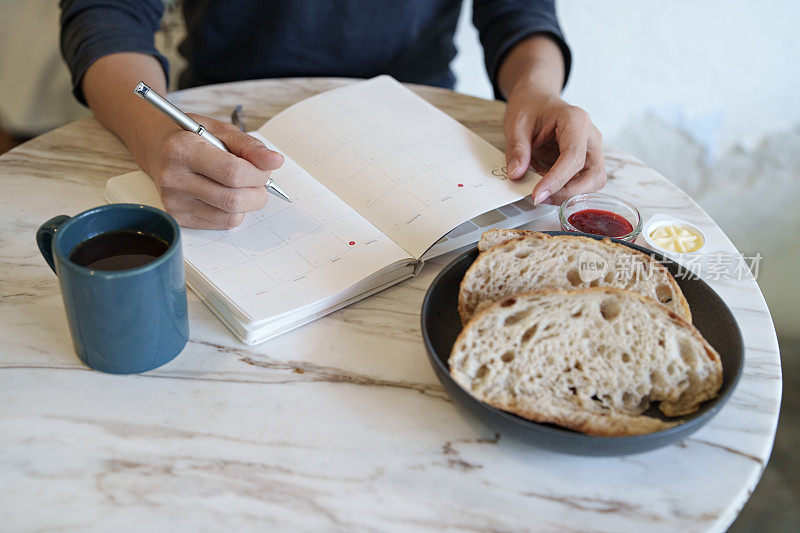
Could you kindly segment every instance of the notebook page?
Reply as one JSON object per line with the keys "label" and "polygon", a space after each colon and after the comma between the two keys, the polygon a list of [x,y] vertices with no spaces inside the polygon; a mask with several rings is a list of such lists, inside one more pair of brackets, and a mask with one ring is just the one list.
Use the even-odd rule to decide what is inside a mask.
{"label": "notebook page", "polygon": [[529,195],[538,177],[532,172],[519,181],[510,181],[504,173],[504,154],[474,133],[388,76],[381,76],[314,96],[291,106],[274,117],[258,130],[321,182],[417,259],[441,237],[466,220]]}
{"label": "notebook page", "polygon": [[[292,198],[292,204],[272,195],[264,209],[247,214],[239,227],[224,231],[181,229],[184,258],[229,305],[250,321],[257,322],[275,318],[339,293],[391,264],[411,258],[404,250],[310,176],[287,156],[283,166],[272,176]],[[107,184],[111,199],[143,203],[163,209],[156,187],[146,174],[140,171],[112,178]]]}

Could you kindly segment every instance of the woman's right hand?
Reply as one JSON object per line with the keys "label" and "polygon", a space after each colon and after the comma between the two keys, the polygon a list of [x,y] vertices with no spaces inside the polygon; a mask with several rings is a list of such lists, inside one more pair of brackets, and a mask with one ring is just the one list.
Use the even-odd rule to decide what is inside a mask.
{"label": "woman's right hand", "polygon": [[133,155],[136,162],[154,180],[165,208],[182,227],[204,229],[229,229],[240,225],[246,212],[264,208],[269,196],[265,187],[271,172],[282,165],[284,156],[269,149],[257,139],[242,132],[232,125],[199,115],[191,116],[226,145],[231,153],[221,150],[194,133],[183,130],[133,94],[132,90],[139,81],[144,81],[152,88],[163,95],[166,91],[166,77],[158,61],[150,55],[132,52],[108,54],[98,59],[88,68],[81,82],[83,94],[97,119],[123,140]]}
{"label": "woman's right hand", "polygon": [[272,170],[278,169],[283,164],[283,156],[267,148],[262,142],[231,125],[205,116],[188,114],[229,147],[231,154],[219,149],[198,135],[181,129],[163,117],[157,117],[161,122],[151,121],[147,142],[131,148],[137,162],[154,180],[166,211],[183,227],[202,229],[230,229],[239,225],[247,212],[261,209],[266,205],[269,195],[265,187]]}

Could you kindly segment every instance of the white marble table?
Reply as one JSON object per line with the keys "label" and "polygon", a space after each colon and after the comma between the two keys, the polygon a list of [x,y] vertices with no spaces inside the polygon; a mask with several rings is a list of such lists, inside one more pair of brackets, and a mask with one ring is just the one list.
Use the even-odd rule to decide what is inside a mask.
{"label": "white marble table", "polygon": [[[426,289],[448,257],[428,265],[420,276],[255,348],[241,345],[190,292],[191,339],[185,351],[172,363],[143,375],[110,376],[86,369],[73,353],[56,279],[39,254],[33,239],[37,225],[56,214],[74,214],[101,203],[105,179],[135,168],[122,143],[89,118],[48,133],[0,157],[0,518],[0,530],[260,530],[283,529],[369,530],[614,531],[723,531],[733,520],[753,490],[769,458],[778,418],[781,390],[779,352],[771,316],[754,281],[709,281],[735,313],[747,348],[744,374],[731,400],[711,423],[678,445],[640,455],[617,458],[584,458],[548,452],[495,433],[449,402],[428,364],[419,331],[419,310]],[[249,82],[191,90],[175,96],[183,107],[225,120],[235,103],[244,103],[246,126],[253,129],[286,105],[346,81],[301,79]],[[657,173],[619,151],[608,149],[609,192],[627,197],[648,217],[655,212],[669,212],[694,223],[719,241],[721,252],[736,252],[712,220],[688,197]],[[504,105],[428,88],[416,88],[418,93],[503,149],[500,120]],[[552,218],[541,229],[555,228]]]}

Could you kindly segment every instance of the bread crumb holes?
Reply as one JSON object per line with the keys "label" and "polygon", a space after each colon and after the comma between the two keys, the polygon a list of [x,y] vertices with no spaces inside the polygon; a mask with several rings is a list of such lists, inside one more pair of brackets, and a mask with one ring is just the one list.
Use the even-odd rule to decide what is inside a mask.
{"label": "bread crumb holes", "polygon": [[605,320],[612,320],[618,316],[621,312],[621,308],[620,303],[613,299],[605,299],[600,305],[600,310],[602,315]]}
{"label": "bread crumb holes", "polygon": [[578,286],[582,283],[578,269],[570,269],[566,274],[567,279],[570,284],[574,287]]}
{"label": "bread crumb holes", "polygon": [[507,316],[503,322],[504,326],[511,326],[519,322],[525,318],[530,314],[531,310],[529,309],[525,309],[511,315]]}
{"label": "bread crumb holes", "polygon": [[535,334],[538,328],[538,324],[535,324],[530,327],[526,329],[521,338],[521,343],[525,343],[529,341]]}
{"label": "bread crumb holes", "polygon": [[656,286],[656,296],[659,302],[664,303],[670,302],[673,298],[673,294],[670,286],[664,283],[661,283]]}
{"label": "bread crumb holes", "polygon": [[636,399],[631,393],[627,392],[625,392],[624,394],[623,392],[622,400],[623,404],[627,407],[631,407],[637,405],[638,405],[638,401]]}

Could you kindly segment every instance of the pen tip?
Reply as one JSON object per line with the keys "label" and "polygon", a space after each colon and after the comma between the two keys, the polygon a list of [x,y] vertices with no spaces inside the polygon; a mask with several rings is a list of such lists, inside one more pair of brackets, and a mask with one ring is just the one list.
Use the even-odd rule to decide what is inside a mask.
{"label": "pen tip", "polygon": [[288,202],[292,203],[291,197],[277,185],[271,178],[266,186],[269,191],[279,197]]}

